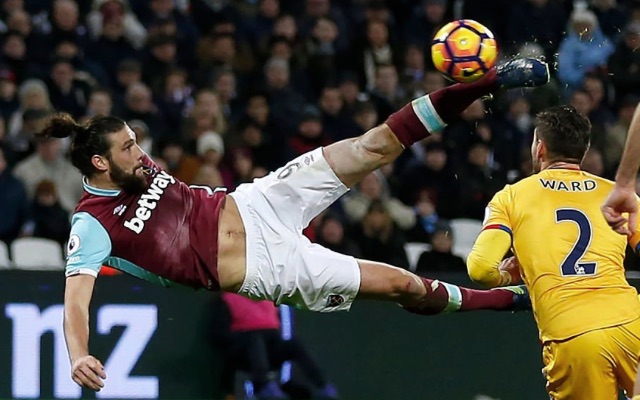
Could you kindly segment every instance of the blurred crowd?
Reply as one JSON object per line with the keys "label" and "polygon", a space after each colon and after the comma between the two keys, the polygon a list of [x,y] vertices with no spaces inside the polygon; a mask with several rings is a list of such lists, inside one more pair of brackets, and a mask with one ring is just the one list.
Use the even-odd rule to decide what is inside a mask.
{"label": "blurred crowd", "polygon": [[447,221],[460,218],[482,220],[486,204],[498,189],[531,174],[530,143],[536,112],[558,103],[569,103],[592,120],[592,146],[582,168],[597,175],[612,177],[620,157],[631,118],[640,94],[640,0],[569,0],[248,0],[0,0],[0,208],[0,240],[10,242],[21,236],[45,237],[64,243],[69,233],[69,216],[82,193],[82,179],[67,159],[69,142],[58,140],[38,141],[33,138],[48,116],[57,111],[67,112],[80,120],[107,113],[125,119],[136,133],[139,145],[175,176],[186,183],[234,188],[283,165],[288,160],[311,149],[365,133],[409,100],[451,84],[430,64],[430,42],[437,28],[454,18],[472,18],[488,26],[497,37],[501,58],[519,56],[545,57],[553,67],[553,82],[541,88],[512,90],[474,103],[449,127],[407,150],[395,164],[374,172],[305,231],[310,238],[334,250],[406,267],[409,263],[403,247],[406,242],[431,242],[433,251],[418,267],[427,272],[439,269],[465,270],[461,259],[450,259],[451,231]]}

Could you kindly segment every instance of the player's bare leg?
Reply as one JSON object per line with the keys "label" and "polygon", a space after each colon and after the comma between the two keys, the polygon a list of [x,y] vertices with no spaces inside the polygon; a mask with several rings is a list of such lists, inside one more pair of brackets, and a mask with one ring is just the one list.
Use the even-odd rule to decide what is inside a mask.
{"label": "player's bare leg", "polygon": [[[523,59],[510,61],[491,70],[479,80],[470,84],[456,84],[415,100],[390,116],[386,123],[370,130],[362,136],[333,144],[323,149],[325,157],[337,176],[346,186],[351,187],[373,171],[394,161],[406,147],[429,136],[431,131],[439,131],[476,100],[502,87],[538,86],[547,83],[549,78],[548,65],[537,60]],[[419,277],[407,271],[387,265],[368,261],[359,261],[361,272],[360,298],[395,301],[411,312],[428,315],[449,311],[480,309],[513,309],[528,295],[521,288],[499,289],[487,291],[477,291]]]}
{"label": "player's bare leg", "polygon": [[436,280],[420,277],[406,270],[385,264],[362,260],[358,261],[361,271],[361,287],[358,295],[358,299],[395,301],[409,312],[424,315],[433,315],[446,312],[481,310],[513,311],[530,309],[530,303],[526,289],[520,286],[500,288],[489,290],[478,290],[461,287]]}
{"label": "player's bare leg", "polygon": [[338,142],[324,148],[325,157],[337,176],[346,186],[351,187],[361,181],[363,177],[381,167],[394,161],[404,149],[429,136],[431,131],[439,131],[455,118],[477,99],[490,94],[500,88],[507,88],[542,85],[548,82],[549,77],[548,66],[541,61],[530,59],[517,59],[508,62],[490,70],[487,74],[477,81],[470,84],[456,84],[417,99],[390,116],[385,124],[375,127],[359,137]]}

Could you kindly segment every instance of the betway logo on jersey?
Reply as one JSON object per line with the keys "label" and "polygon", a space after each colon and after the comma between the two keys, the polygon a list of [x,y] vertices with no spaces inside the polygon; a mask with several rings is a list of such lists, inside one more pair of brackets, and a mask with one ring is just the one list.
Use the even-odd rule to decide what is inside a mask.
{"label": "betway logo on jersey", "polygon": [[139,206],[135,211],[135,217],[124,222],[124,226],[139,235],[144,228],[145,222],[151,218],[152,212],[156,207],[158,202],[163,194],[168,185],[176,182],[175,179],[164,171],[160,171],[153,180],[147,192],[141,196],[137,203]]}

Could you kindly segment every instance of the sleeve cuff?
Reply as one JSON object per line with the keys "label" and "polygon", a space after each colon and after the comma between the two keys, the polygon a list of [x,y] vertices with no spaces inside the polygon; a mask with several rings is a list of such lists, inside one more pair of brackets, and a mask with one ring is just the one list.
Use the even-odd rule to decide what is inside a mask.
{"label": "sleeve cuff", "polygon": [[68,277],[78,275],[90,275],[96,278],[97,278],[99,271],[89,268],[81,268],[73,270],[69,271],[66,271],[65,276]]}
{"label": "sleeve cuff", "polygon": [[510,228],[502,224],[488,224],[481,230],[485,230],[496,229],[501,230],[508,233],[509,235],[513,236],[512,232]]}

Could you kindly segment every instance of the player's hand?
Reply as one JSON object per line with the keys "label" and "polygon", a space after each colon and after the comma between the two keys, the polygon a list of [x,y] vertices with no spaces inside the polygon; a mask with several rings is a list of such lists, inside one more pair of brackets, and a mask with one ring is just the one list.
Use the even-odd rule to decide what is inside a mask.
{"label": "player's hand", "polygon": [[[616,184],[606,200],[602,205],[601,208],[606,221],[617,233],[625,235],[631,235],[635,232],[637,223],[638,211],[637,196],[633,187],[623,186]],[[629,213],[627,219],[622,213]]]}
{"label": "player's hand", "polygon": [[88,355],[77,359],[73,362],[71,374],[72,374],[72,379],[79,385],[99,392],[104,386],[103,379],[106,379],[106,375],[102,363],[93,356]]}
{"label": "player's hand", "polygon": [[521,281],[520,272],[520,266],[518,260],[514,257],[509,257],[501,262],[498,268],[501,274],[506,272],[509,276],[510,280],[507,284],[516,284]]}

